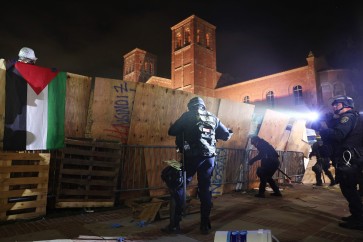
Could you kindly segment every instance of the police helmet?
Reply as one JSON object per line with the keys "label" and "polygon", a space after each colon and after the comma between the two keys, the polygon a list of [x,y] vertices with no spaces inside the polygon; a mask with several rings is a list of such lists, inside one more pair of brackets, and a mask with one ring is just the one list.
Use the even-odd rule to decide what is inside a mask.
{"label": "police helmet", "polygon": [[189,101],[188,106],[187,104],[189,110],[195,109],[197,107],[201,106],[205,109],[206,107],[204,102],[202,98],[198,97],[195,97],[193,98]]}
{"label": "police helmet", "polygon": [[342,104],[344,108],[347,107],[354,108],[354,102],[352,98],[348,96],[342,95],[338,95],[340,96],[336,96],[331,99],[331,104],[332,106],[338,103],[342,103]]}
{"label": "police helmet", "polygon": [[161,177],[162,179],[166,184],[168,188],[173,190],[176,189],[180,188],[183,184],[183,175],[181,170],[179,170],[172,166],[167,166],[162,170]]}

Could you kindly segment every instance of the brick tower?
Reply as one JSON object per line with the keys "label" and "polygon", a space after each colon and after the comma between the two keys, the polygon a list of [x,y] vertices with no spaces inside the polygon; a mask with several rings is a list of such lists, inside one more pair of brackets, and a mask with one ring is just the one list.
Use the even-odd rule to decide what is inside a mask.
{"label": "brick tower", "polygon": [[214,97],[214,89],[217,82],[216,59],[216,49],[215,28],[216,27],[194,15],[192,15],[186,19],[171,28],[172,32],[172,44],[171,73],[171,77],[173,88],[182,90],[200,95]]}
{"label": "brick tower", "polygon": [[141,82],[145,83],[150,77],[156,75],[157,65],[157,56],[140,49],[136,48],[128,53],[124,55],[123,76],[123,80],[137,82]]}

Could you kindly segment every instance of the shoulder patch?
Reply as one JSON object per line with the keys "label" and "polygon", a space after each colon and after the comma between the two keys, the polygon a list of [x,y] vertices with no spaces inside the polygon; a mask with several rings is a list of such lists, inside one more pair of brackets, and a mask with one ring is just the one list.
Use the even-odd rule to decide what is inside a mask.
{"label": "shoulder patch", "polygon": [[343,123],[341,124],[348,122],[349,121],[349,117],[345,116],[340,119],[340,123]]}

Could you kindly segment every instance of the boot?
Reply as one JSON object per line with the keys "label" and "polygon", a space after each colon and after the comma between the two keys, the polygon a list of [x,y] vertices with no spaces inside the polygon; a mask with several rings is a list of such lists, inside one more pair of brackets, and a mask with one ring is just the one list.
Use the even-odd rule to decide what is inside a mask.
{"label": "boot", "polygon": [[317,174],[316,175],[316,183],[314,185],[318,186],[322,186],[323,184],[322,185],[321,173]]}
{"label": "boot", "polygon": [[166,227],[161,229],[162,232],[170,234],[177,234],[181,232],[180,230],[180,226],[179,224],[181,220],[181,214],[177,214],[176,207],[176,203],[174,199],[172,197],[169,204],[169,208],[170,222]]}
{"label": "boot", "polygon": [[180,227],[179,223],[175,224],[170,224],[163,228],[161,228],[161,231],[168,234],[177,234],[181,233]]}
{"label": "boot", "polygon": [[211,229],[211,224],[209,218],[208,219],[206,218],[202,218],[201,220],[200,229],[201,233],[205,235],[209,234],[209,233]]}
{"label": "boot", "polygon": [[211,225],[209,217],[210,215],[211,209],[208,205],[204,204],[203,207],[201,204],[201,220],[200,229],[201,233],[205,235],[209,233],[211,229]]}
{"label": "boot", "polygon": [[332,186],[336,185],[335,179],[334,178],[332,174],[328,169],[325,173],[328,177],[330,180],[330,185],[328,186]]}

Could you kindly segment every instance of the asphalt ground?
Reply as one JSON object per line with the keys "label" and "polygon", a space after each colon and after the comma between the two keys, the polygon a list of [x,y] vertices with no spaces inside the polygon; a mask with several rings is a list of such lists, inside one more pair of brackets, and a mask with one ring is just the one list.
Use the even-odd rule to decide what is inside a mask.
{"label": "asphalt ground", "polygon": [[59,242],[78,241],[127,241],[204,242],[214,241],[216,233],[220,233],[224,231],[241,231],[254,232],[260,229],[271,232],[272,241],[285,242],[323,242],[340,241],[359,242],[363,241],[363,231],[342,228],[338,226],[341,217],[350,215],[347,202],[340,192],[339,184],[333,187],[326,186],[316,187],[311,184],[290,184],[280,186],[283,196],[279,197],[270,196],[266,191],[266,198],[254,198],[255,191],[229,193],[214,198],[211,216],[212,231],[207,235],[201,234],[199,230],[200,214],[196,213],[186,215],[181,222],[181,234],[173,235],[165,234],[159,230],[168,224],[168,219],[156,219],[149,223],[137,219],[137,214],[128,207],[124,207],[108,209],[102,208],[94,208],[90,210],[62,210],[48,214],[44,217],[31,220],[1,222],[0,227],[0,242],[41,241],[55,241]]}

